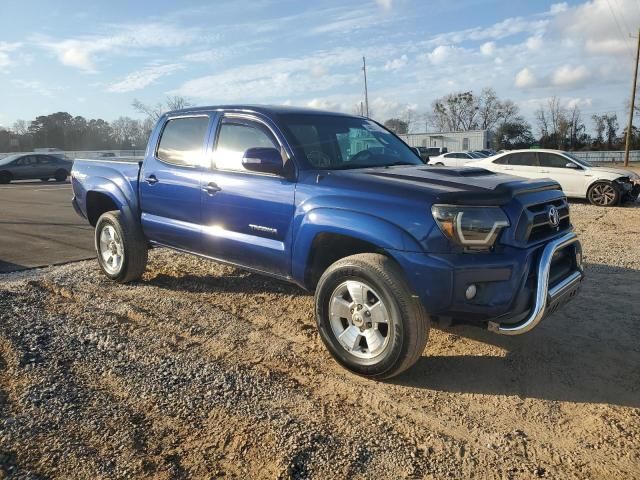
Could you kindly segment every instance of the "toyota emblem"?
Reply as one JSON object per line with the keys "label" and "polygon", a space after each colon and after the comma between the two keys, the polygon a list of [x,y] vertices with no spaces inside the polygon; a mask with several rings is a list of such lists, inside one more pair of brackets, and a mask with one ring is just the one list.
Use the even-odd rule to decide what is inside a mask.
{"label": "toyota emblem", "polygon": [[560,221],[558,209],[554,206],[550,206],[547,213],[548,221],[551,226],[555,228],[559,226]]}

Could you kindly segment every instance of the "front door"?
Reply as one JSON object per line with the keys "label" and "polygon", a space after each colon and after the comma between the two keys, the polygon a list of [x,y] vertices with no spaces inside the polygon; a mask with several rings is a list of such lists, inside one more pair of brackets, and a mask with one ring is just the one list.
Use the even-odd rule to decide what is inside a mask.
{"label": "front door", "polygon": [[160,138],[155,139],[156,150],[147,153],[139,179],[140,202],[142,224],[145,235],[152,241],[199,253],[201,245],[201,184],[203,168],[203,162],[210,122],[208,114],[196,116],[180,116],[168,119],[161,131]]}
{"label": "front door", "polygon": [[281,149],[282,144],[268,125],[256,116],[226,114],[221,120],[214,147],[211,168],[203,173],[202,196],[203,252],[210,256],[262,271],[288,276],[290,272],[290,258],[291,230],[294,208],[295,182],[276,175],[262,174],[247,171],[242,165],[242,158],[247,149],[255,147],[270,147]]}
{"label": "front door", "polygon": [[543,176],[534,151],[530,151],[528,152],[516,152],[506,155],[506,164],[503,164],[501,170],[506,173],[530,179],[543,178]]}
{"label": "front door", "polygon": [[[561,155],[547,152],[537,152],[538,160],[542,170],[543,176],[551,178],[559,183],[567,196],[585,196],[585,186],[587,178],[585,175],[585,170],[574,162]],[[567,165],[573,165],[573,167],[567,167]]]}

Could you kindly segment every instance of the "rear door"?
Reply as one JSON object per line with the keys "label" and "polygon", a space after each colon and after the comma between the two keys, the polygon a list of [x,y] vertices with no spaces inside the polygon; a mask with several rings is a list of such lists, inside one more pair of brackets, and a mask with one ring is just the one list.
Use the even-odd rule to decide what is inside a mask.
{"label": "rear door", "polygon": [[269,123],[260,117],[252,115],[227,113],[221,118],[217,131],[210,169],[204,171],[202,198],[203,247],[204,253],[210,256],[263,271],[285,276],[290,275],[290,246],[294,204],[295,182],[280,176],[247,171],[241,164],[245,150],[256,147],[272,147],[282,150],[284,143]]}
{"label": "rear door", "polygon": [[153,150],[147,152],[140,175],[139,188],[142,224],[145,235],[152,241],[192,252],[199,252],[201,248],[201,183],[205,153],[211,119],[208,114],[169,116],[156,137]]}
{"label": "rear door", "polygon": [[46,155],[37,155],[38,174],[37,174],[39,178],[49,178],[54,176],[55,172],[58,167],[53,157]]}

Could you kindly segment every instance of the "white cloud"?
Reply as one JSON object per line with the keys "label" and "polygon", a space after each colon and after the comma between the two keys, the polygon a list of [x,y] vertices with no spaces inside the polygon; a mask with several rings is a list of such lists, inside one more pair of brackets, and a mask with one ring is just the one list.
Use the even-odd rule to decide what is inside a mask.
{"label": "white cloud", "polygon": [[495,54],[496,50],[496,46],[495,42],[491,41],[489,42],[483,43],[480,47],[480,51],[483,55],[488,56],[492,56]]}
{"label": "white cloud", "polygon": [[0,41],[0,72],[12,65],[13,61],[9,54],[15,51],[21,47],[22,43],[12,43],[4,42]]}
{"label": "white cloud", "polygon": [[160,78],[171,74],[184,68],[181,64],[165,64],[163,65],[152,65],[135,72],[133,72],[128,75],[122,80],[112,85],[108,89],[109,92],[118,93],[123,93],[142,89],[154,83]]}
{"label": "white cloud", "polygon": [[539,50],[542,48],[543,44],[543,39],[541,35],[535,35],[537,36],[532,36],[527,39],[525,43],[527,48],[530,50]]}
{"label": "white cloud", "polygon": [[589,77],[589,71],[585,66],[581,65],[576,67],[573,67],[566,65],[555,70],[552,75],[551,80],[553,85],[560,86],[575,86],[584,83]]}
{"label": "white cloud", "polygon": [[577,97],[579,98],[570,98],[566,100],[566,104],[567,108],[572,109],[575,107],[581,108],[586,107],[592,107],[593,103],[593,102],[592,98],[581,98]]}
{"label": "white cloud", "polygon": [[394,71],[399,70],[406,66],[408,62],[408,58],[406,54],[403,54],[401,57],[395,58],[386,62],[384,69],[386,71]]}
{"label": "white cloud", "polygon": [[458,49],[450,45],[441,45],[434,48],[431,52],[426,55],[428,59],[432,64],[437,65],[441,64],[447,61],[455,54]]}
{"label": "white cloud", "polygon": [[42,96],[47,97],[52,97],[53,93],[51,89],[40,82],[36,80],[30,80],[14,79],[13,83],[20,88],[30,90]]}
{"label": "white cloud", "polygon": [[182,46],[197,38],[193,30],[155,23],[136,25],[130,25],[123,28],[117,28],[113,34],[104,36],[94,36],[68,39],[57,41],[38,39],[37,44],[55,53],[62,64],[88,72],[95,72],[95,58],[101,54],[106,54],[112,52],[117,52],[129,54],[133,51],[148,48],[166,48]]}
{"label": "white cloud", "polygon": [[537,84],[537,80],[535,76],[531,70],[527,67],[525,67],[516,74],[515,79],[515,86],[522,89],[531,88]]}
{"label": "white cloud", "polygon": [[583,45],[586,52],[593,55],[607,55],[611,54],[626,55],[632,54],[634,47],[632,39],[627,37],[627,28],[636,28],[640,23],[640,9],[637,0],[590,0],[573,7],[567,7],[557,13],[554,23],[554,29],[558,32],[562,39],[570,44]]}
{"label": "white cloud", "polygon": [[[341,48],[330,51],[321,51],[303,58],[277,58],[264,62],[244,65],[225,70],[219,73],[189,80],[170,93],[183,95],[194,98],[209,99],[217,99],[223,101],[263,101],[270,98],[280,98],[314,92],[326,91],[360,80],[360,72],[356,65],[360,65],[362,52],[358,49],[347,49]],[[342,72],[350,73],[336,73],[331,70],[336,67],[341,67]],[[343,68],[349,65],[353,68]]]}
{"label": "white cloud", "polygon": [[533,34],[540,34],[545,31],[549,21],[546,19],[527,19],[520,17],[512,17],[488,26],[480,26],[458,31],[449,32],[435,36],[430,42],[441,43],[439,44],[450,43],[458,44],[469,41],[474,41],[497,40],[524,33]]}
{"label": "white cloud", "polygon": [[392,7],[393,0],[375,0],[377,4],[381,7],[386,10],[390,10]]}
{"label": "white cloud", "polygon": [[562,13],[568,10],[568,5],[565,1],[560,3],[552,4],[548,12],[552,15],[556,15],[560,13]]}

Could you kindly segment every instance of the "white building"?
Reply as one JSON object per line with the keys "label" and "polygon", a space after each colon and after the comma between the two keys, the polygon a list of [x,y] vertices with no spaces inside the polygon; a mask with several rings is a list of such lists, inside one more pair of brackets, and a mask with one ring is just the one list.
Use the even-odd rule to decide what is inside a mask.
{"label": "white building", "polygon": [[487,130],[470,130],[472,131],[457,132],[419,133],[402,134],[398,136],[408,143],[407,144],[413,147],[446,147],[449,152],[457,151],[480,150],[491,148],[491,143],[490,132]]}

